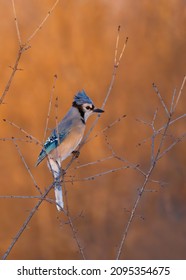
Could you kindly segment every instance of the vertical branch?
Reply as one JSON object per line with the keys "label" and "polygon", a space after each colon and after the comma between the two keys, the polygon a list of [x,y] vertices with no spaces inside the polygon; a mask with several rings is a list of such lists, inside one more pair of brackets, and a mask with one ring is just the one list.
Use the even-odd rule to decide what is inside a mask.
{"label": "vertical branch", "polygon": [[39,25],[35,30],[29,37],[26,42],[26,44],[27,46],[30,42],[35,36],[38,32],[39,31],[41,30],[43,26],[54,10],[57,5],[59,1],[60,0],[56,0],[53,5],[51,9],[50,9],[45,17]]}
{"label": "vertical branch", "polygon": [[20,32],[19,29],[19,25],[18,24],[16,12],[14,0],[12,0],[12,6],[14,15],[14,19],[16,28],[17,36],[19,42],[19,46],[21,46],[22,45]]}
{"label": "vertical branch", "polygon": [[14,0],[12,0],[12,4],[14,16],[14,18],[16,29],[18,40],[20,48],[22,45],[21,37],[19,29],[17,17],[16,13],[15,4]]}
{"label": "vertical branch", "polygon": [[176,108],[182,94],[182,92],[186,82],[186,74],[183,79],[183,81],[181,85],[181,87],[176,100],[175,102],[173,111],[175,111]]}
{"label": "vertical branch", "polygon": [[146,175],[145,178],[144,182],[138,193],[138,195],[134,203],[130,216],[124,231],[122,237],[121,242],[120,242],[116,257],[117,260],[120,259],[121,253],[128,234],[129,229],[132,223],[138,206],[142,196],[145,190],[146,186],[149,182],[153,171],[157,163],[163,143],[165,139],[166,135],[170,122],[171,119],[169,118],[167,122],[159,145],[158,150],[154,159],[151,163],[149,170]]}
{"label": "vertical branch", "polygon": [[[114,65],[112,77],[109,87],[108,91],[103,103],[101,108],[103,109],[104,108],[109,97],[111,92],[112,91],[116,76],[117,72],[117,68],[119,67],[120,63],[126,48],[128,40],[128,37],[127,37],[123,45],[123,47],[118,60],[117,60],[115,56],[114,62],[115,61],[117,62]],[[98,121],[98,118],[97,119]]]}
{"label": "vertical branch", "polygon": [[[152,151],[151,160],[148,172],[146,173],[144,181],[140,189],[136,199],[133,205],[131,213],[122,235],[122,236],[118,249],[116,256],[116,260],[120,259],[123,248],[129,231],[131,225],[136,214],[136,211],[142,196],[148,183],[150,182],[150,178],[156,166],[159,159],[163,156],[179,142],[186,136],[186,133],[185,133],[179,137],[166,149],[162,151],[163,145],[164,144],[168,129],[169,129],[170,124],[181,118],[177,118],[176,120],[172,120],[173,113],[177,105],[183,90],[184,85],[186,80],[186,77],[184,77],[178,96],[174,104],[175,97],[175,93],[173,93],[172,101],[170,110],[169,112],[164,102],[162,97],[159,92],[156,86],[153,84],[156,93],[157,93],[163,107],[168,117],[166,122],[164,126],[160,129],[159,130],[155,130],[154,126],[154,122],[157,116],[157,109],[155,112],[151,126],[153,131],[153,135],[151,139]],[[154,154],[154,147],[155,135],[157,135],[162,129],[163,131],[160,142],[159,143],[157,151],[155,157]],[[183,116],[182,114],[181,119]]]}
{"label": "vertical branch", "polygon": [[[118,49],[119,41],[120,25],[118,28],[117,38],[116,39],[116,43],[114,55],[114,64],[112,76],[108,90],[105,98],[101,107],[101,109],[104,109],[105,106],[113,88],[114,84],[116,78],[117,70],[119,66],[125,50],[127,45],[128,40],[128,36],[126,39],[123,45],[122,50],[119,56],[119,59],[117,60]],[[97,117],[98,118],[96,118],[86,135],[82,141],[80,145],[80,149],[82,147],[87,140],[92,131],[96,125],[99,119],[100,115],[99,113]]]}
{"label": "vertical branch", "polygon": [[24,51],[28,49],[29,48],[23,48],[25,47],[21,46],[18,52],[16,60],[14,66],[12,68],[12,72],[10,76],[3,92],[0,98],[0,104],[2,104],[7,93],[8,92],[14,77],[18,69],[18,65],[20,61],[22,55]]}
{"label": "vertical branch", "polygon": [[55,104],[55,117],[56,131],[58,139],[58,147],[56,147],[57,155],[59,153],[59,149],[58,148],[60,144],[60,138],[59,131],[58,116],[58,97],[56,97]]}
{"label": "vertical branch", "polygon": [[171,104],[170,111],[172,115],[174,111],[174,106],[176,93],[176,89],[174,89],[172,96]]}
{"label": "vertical branch", "polygon": [[68,200],[67,191],[65,186],[64,177],[64,175],[62,179],[64,191],[64,196],[66,207],[66,209],[65,214],[68,220],[68,224],[70,225],[70,228],[72,232],[73,237],[77,245],[79,252],[82,257],[83,261],[84,260],[86,259],[84,251],[82,246],[81,245],[80,240],[78,238],[77,234],[77,230],[76,230],[71,217],[69,209]]}
{"label": "vertical branch", "polygon": [[163,107],[168,117],[170,116],[170,114],[164,101],[156,85],[155,84],[154,82],[152,85],[155,91],[158,96]]}
{"label": "vertical branch", "polygon": [[151,145],[151,160],[152,164],[154,162],[155,150],[155,140],[157,133],[154,126],[155,121],[157,116],[158,110],[159,109],[157,109],[154,114],[153,119],[151,125],[153,132],[153,134],[151,140],[152,144]]}
{"label": "vertical branch", "polygon": [[86,259],[84,252],[84,251],[77,236],[77,232],[75,228],[71,218],[69,214],[67,217],[68,217],[68,221],[73,234],[73,236],[75,240],[78,247],[78,248],[83,260],[87,260]]}
{"label": "vertical branch", "polygon": [[7,82],[0,98],[0,105],[2,104],[5,98],[5,97],[9,90],[15,75],[18,69],[18,66],[21,58],[24,51],[28,50],[30,48],[29,44],[30,42],[35,36],[38,32],[43,26],[53,11],[57,5],[59,1],[60,0],[56,0],[51,9],[50,9],[45,17],[40,24],[27,40],[25,43],[22,43],[21,36],[18,23],[15,6],[15,4],[14,0],[12,0],[12,4],[14,16],[15,25],[16,27],[16,31],[18,39],[19,44],[19,48],[14,66],[10,68],[12,68],[12,72]]}
{"label": "vertical branch", "polygon": [[120,35],[119,37],[120,33],[120,28],[122,27],[118,26],[118,31],[116,41],[115,51],[114,60],[114,65],[118,64],[117,63],[117,57],[118,51],[119,39]]}
{"label": "vertical branch", "polygon": [[59,141],[59,133],[58,128],[59,130],[58,123],[58,97],[56,97],[55,104],[55,118],[56,132],[58,136],[58,146],[60,144]]}
{"label": "vertical branch", "polygon": [[47,116],[46,121],[45,130],[44,132],[43,143],[45,140],[48,128],[49,118],[51,110],[53,96],[56,84],[57,79],[57,75],[54,75],[54,80],[50,96],[49,105]]}

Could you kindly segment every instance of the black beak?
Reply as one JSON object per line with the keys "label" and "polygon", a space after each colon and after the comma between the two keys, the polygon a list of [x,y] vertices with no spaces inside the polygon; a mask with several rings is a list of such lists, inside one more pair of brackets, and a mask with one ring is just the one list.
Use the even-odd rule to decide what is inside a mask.
{"label": "black beak", "polygon": [[103,113],[104,111],[104,110],[97,108],[96,107],[93,111],[93,112],[98,113]]}

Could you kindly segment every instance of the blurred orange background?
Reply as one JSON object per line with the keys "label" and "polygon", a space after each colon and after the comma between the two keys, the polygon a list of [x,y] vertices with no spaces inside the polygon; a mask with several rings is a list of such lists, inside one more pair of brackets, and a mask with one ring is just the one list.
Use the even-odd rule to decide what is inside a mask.
{"label": "blurred orange background", "polygon": [[[186,45],[186,6],[184,0],[175,0],[107,1],[103,0],[87,1],[64,0],[59,2],[52,14],[30,43],[31,48],[22,55],[17,71],[0,110],[0,139],[11,137],[26,138],[23,133],[3,120],[4,118],[15,123],[41,141],[43,140],[50,96],[56,73],[57,78],[53,101],[58,96],[58,119],[62,118],[70,106],[74,95],[83,88],[99,108],[102,104],[111,81],[117,32],[117,27],[121,24],[119,53],[127,35],[129,41],[117,73],[115,83],[103,114],[91,136],[98,132],[124,114],[128,116],[105,132],[110,144],[116,153],[147,171],[149,166],[151,146],[149,140],[139,146],[138,143],[152,134],[151,128],[135,119],[140,119],[150,122],[157,107],[159,108],[156,128],[160,128],[167,118],[151,84],[156,83],[166,103],[170,106],[172,94],[175,88],[179,91],[185,73],[186,57],[185,53]],[[186,159],[185,143],[182,141],[159,161],[152,178],[166,183],[163,188],[156,184],[151,184],[147,187],[157,191],[144,193],[131,226],[121,255],[121,259],[186,259],[186,177],[185,173]],[[92,181],[85,181],[66,183],[70,212],[77,230],[77,236],[83,248],[87,259],[115,259],[121,237],[140,187],[144,179],[136,170],[128,169],[101,176]],[[81,259],[80,255],[65,215],[57,213],[56,206],[44,201],[9,255],[8,259]],[[0,142],[1,151],[0,176],[1,180],[0,195],[39,195],[13,142],[8,140]],[[19,47],[11,1],[0,1],[0,89],[2,94],[11,73],[10,67],[14,65]],[[37,199],[4,199],[0,198],[0,253],[2,257],[15,235],[36,203]],[[102,134],[85,145],[81,151],[80,157],[73,164],[66,176],[73,175],[77,178],[83,178],[122,166],[122,162],[114,159],[83,168],[73,169],[79,165],[98,160],[112,155]],[[30,1],[16,0],[15,3],[21,38],[24,43],[41,22],[55,1]],[[42,191],[53,182],[45,161],[36,168],[34,166],[41,147],[29,142],[17,142],[27,164]],[[172,126],[170,133],[174,139],[184,133],[185,119]],[[175,117],[183,115],[186,101],[184,88]],[[53,102],[49,122],[49,129],[55,126],[55,107]],[[88,128],[95,118],[88,119]],[[48,196],[54,198],[53,190]]]}

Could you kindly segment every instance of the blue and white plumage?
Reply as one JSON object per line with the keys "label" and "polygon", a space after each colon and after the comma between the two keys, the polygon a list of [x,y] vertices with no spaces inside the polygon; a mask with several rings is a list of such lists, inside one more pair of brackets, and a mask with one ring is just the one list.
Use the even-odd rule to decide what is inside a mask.
{"label": "blue and white plumage", "polygon": [[95,107],[92,101],[86,94],[83,90],[76,94],[73,101],[72,106],[65,116],[54,130],[46,141],[42,150],[39,155],[36,165],[37,166],[44,158],[48,157],[48,168],[52,171],[54,178],[55,182],[55,186],[56,206],[59,211],[63,209],[64,205],[63,201],[62,190],[60,181],[61,173],[61,162],[67,158],[77,148],[81,141],[85,130],[85,125],[88,118],[92,113],[100,113],[105,112],[101,109],[95,108]]}

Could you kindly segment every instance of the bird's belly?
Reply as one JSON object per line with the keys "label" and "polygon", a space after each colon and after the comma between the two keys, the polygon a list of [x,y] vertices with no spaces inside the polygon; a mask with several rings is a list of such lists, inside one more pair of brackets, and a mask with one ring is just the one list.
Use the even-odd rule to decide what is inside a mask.
{"label": "bird's belly", "polygon": [[56,149],[52,150],[50,154],[49,153],[49,157],[53,159],[61,162],[67,158],[77,147],[81,141],[83,136],[83,133],[78,131],[73,132],[75,133],[70,133],[64,140]]}

